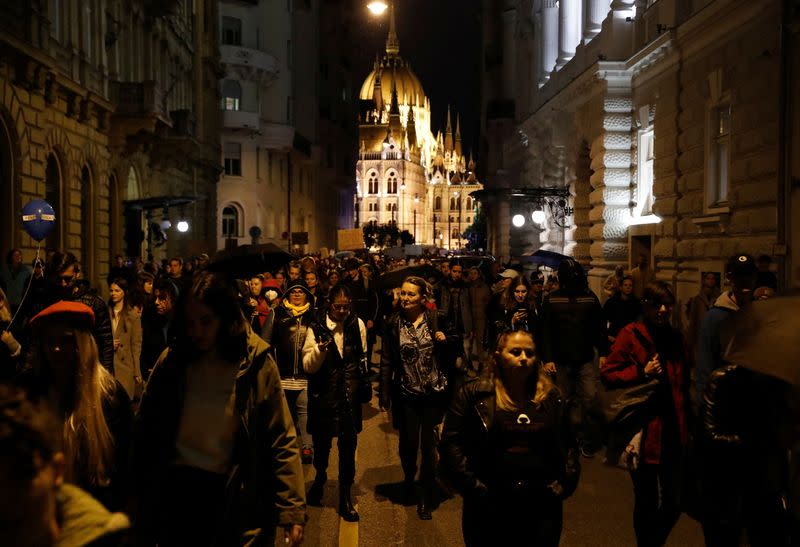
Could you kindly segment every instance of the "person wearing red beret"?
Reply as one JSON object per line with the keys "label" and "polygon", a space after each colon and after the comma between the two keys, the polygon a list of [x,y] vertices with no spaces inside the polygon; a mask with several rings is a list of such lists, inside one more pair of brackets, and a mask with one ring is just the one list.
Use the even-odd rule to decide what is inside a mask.
{"label": "person wearing red beret", "polygon": [[59,301],[43,310],[30,320],[33,344],[27,369],[22,375],[22,383],[27,384],[33,394],[47,401],[64,420],[64,450],[66,458],[66,479],[86,490],[111,510],[121,510],[127,503],[129,469],[128,465],[133,416],[131,401],[123,387],[99,361],[98,350],[92,332],[96,317],[92,309],[84,304],[71,301]]}

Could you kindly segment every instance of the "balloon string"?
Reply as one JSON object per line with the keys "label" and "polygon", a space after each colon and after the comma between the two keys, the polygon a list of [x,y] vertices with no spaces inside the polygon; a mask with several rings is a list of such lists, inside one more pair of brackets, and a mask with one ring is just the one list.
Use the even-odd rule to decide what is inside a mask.
{"label": "balloon string", "polygon": [[36,251],[36,255],[34,261],[33,270],[30,275],[27,287],[18,307],[11,320],[4,332],[9,332],[17,316],[22,309],[32,285],[35,270],[37,265],[42,266],[42,277],[44,277],[45,271],[45,266],[40,258],[41,242],[39,242]]}

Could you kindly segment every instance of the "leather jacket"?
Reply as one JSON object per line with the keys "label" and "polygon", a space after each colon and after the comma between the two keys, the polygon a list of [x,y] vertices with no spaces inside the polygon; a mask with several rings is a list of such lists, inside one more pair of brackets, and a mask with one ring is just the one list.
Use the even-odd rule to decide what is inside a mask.
{"label": "leather jacket", "polygon": [[[319,370],[308,375],[309,415],[308,430],[313,434],[319,434],[329,436],[337,436],[349,429],[359,433],[362,428],[362,418],[361,405],[358,400],[358,390],[361,380],[360,363],[365,358],[359,326],[359,318],[353,313],[345,320],[343,338],[343,357],[332,343]],[[317,341],[323,336],[333,338],[333,333],[328,327],[324,317],[312,326]]]}
{"label": "leather jacket", "polygon": [[294,316],[283,306],[279,306],[274,311],[274,317],[271,331],[268,340],[275,356],[281,378],[307,379],[306,373],[303,368],[302,357],[302,351],[308,329],[315,320],[315,311],[313,306],[309,306],[308,310],[299,316]]}
{"label": "leather jacket", "polygon": [[87,287],[80,287],[70,300],[84,304],[91,308],[95,318],[92,333],[97,344],[99,357],[101,364],[109,371],[113,373],[114,354],[112,325],[107,305],[103,300]]}
{"label": "leather jacket", "polygon": [[[400,314],[395,314],[387,320],[382,341],[380,372],[380,384],[379,393],[381,407],[389,409],[392,403],[399,395],[399,387],[402,377],[403,365],[400,353]],[[440,312],[428,310],[424,313],[434,339],[434,351],[433,356],[439,369],[447,376],[454,370],[456,358],[463,352],[462,338],[447,320],[446,316]],[[437,342],[434,335],[437,330],[443,332],[447,339],[443,342]]]}
{"label": "leather jacket", "polygon": [[448,279],[442,282],[438,288],[437,302],[439,310],[449,317],[450,315],[449,311],[454,304],[453,299],[452,289],[458,289],[460,316],[456,318],[456,325],[453,326],[458,328],[460,333],[468,335],[472,332],[474,327],[473,322],[471,296],[470,288],[464,281],[454,282]]}
{"label": "leather jacket", "polygon": [[[439,446],[441,473],[463,496],[486,494],[494,461],[493,451],[498,449],[494,443],[489,442],[496,411],[495,385],[492,379],[483,377],[464,382],[455,393],[445,416],[441,442]],[[544,429],[554,429],[555,442],[546,443],[542,449],[550,452],[545,459],[554,463],[541,485],[532,486],[543,488],[553,481],[557,481],[564,488],[559,497],[564,499],[570,496],[577,487],[580,473],[580,464],[575,436],[569,431],[569,422],[564,413],[564,405],[558,391],[554,388],[537,410],[537,415],[532,419],[544,422]]]}

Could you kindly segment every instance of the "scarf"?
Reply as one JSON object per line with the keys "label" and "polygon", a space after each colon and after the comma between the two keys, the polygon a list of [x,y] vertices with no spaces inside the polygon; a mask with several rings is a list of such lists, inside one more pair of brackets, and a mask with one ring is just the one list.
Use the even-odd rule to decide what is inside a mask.
{"label": "scarf", "polygon": [[284,300],[283,304],[287,310],[288,310],[294,318],[305,313],[310,307],[310,302],[306,302],[303,306],[295,306],[291,304],[288,300]]}

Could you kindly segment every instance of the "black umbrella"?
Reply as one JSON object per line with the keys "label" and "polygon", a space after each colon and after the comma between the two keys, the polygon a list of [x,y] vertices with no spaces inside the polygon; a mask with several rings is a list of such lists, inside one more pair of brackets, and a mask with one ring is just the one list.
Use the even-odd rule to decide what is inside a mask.
{"label": "black umbrella", "polygon": [[297,257],[274,244],[269,243],[257,245],[244,245],[228,250],[217,251],[208,267],[209,271],[226,273],[235,278],[244,278],[261,273],[276,270]]}
{"label": "black umbrella", "polygon": [[754,371],[778,378],[796,386],[800,386],[800,339],[798,335],[800,323],[797,313],[800,308],[800,296],[773,297],[768,300],[755,302],[747,309],[737,313],[731,330],[723,334],[729,334],[730,338],[726,348],[724,360],[745,367]]}
{"label": "black umbrella", "polygon": [[412,276],[418,276],[434,283],[443,277],[443,273],[438,269],[431,265],[419,265],[417,266],[410,266],[387,272],[381,275],[376,282],[376,289],[380,291],[392,289],[400,286],[407,277]]}
{"label": "black umbrella", "polygon": [[553,251],[543,250],[539,250],[524,259],[527,261],[544,266],[552,269],[557,270],[562,261],[570,257]]}

